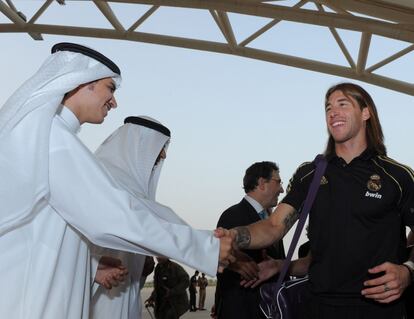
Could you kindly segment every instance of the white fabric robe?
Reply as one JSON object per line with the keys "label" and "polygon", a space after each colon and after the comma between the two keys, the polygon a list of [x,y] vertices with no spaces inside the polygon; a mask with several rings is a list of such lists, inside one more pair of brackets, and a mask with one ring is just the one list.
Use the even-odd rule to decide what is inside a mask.
{"label": "white fabric robe", "polygon": [[[155,201],[156,190],[163,162],[162,159],[154,168],[154,164],[160,152],[168,143],[169,137],[153,129],[139,125],[128,123],[119,128],[105,140],[95,153],[97,157],[115,180],[121,187],[137,197],[146,198]],[[140,281],[145,259],[143,255],[101,248],[94,246],[92,252],[95,266],[101,256],[110,256],[120,259],[123,265],[127,267],[129,272],[124,282],[109,290],[95,283],[92,296],[90,318],[95,319],[137,319],[141,318],[142,309],[140,293]],[[156,211],[157,206],[153,208],[159,217],[173,223],[186,224],[180,217],[166,207],[163,211]]]}
{"label": "white fabric robe", "polygon": [[0,279],[3,287],[0,291],[0,318],[29,319],[71,319],[88,318],[90,293],[90,256],[85,238],[100,246],[137,253],[168,255],[184,263],[213,275],[217,266],[219,243],[209,231],[198,231],[186,226],[168,223],[151,213],[152,206],[145,200],[136,198],[118,187],[92,154],[73,133],[73,127],[55,115],[63,95],[83,83],[106,77],[117,76],[103,65],[78,53],[58,52],[50,57],[35,76],[30,79],[9,99],[0,111],[0,173],[2,177],[0,192],[2,207],[0,214]]}

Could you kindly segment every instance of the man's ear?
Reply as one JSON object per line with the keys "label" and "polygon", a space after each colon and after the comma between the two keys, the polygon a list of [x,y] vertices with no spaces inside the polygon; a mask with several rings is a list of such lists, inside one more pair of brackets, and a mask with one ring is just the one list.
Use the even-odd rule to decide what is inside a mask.
{"label": "man's ear", "polygon": [[74,89],[73,89],[65,94],[63,100],[62,99],[62,104],[66,104],[65,102],[78,92],[81,87],[85,85],[83,84],[79,86]]}
{"label": "man's ear", "polygon": [[368,120],[370,118],[370,114],[369,109],[368,107],[364,107],[362,110],[362,117],[364,121]]}
{"label": "man's ear", "polygon": [[264,178],[260,177],[258,180],[258,184],[257,188],[262,189],[264,189],[264,187],[266,180]]}
{"label": "man's ear", "polygon": [[[93,91],[96,81],[91,82],[82,84],[70,91],[65,94],[63,100],[62,99],[62,104],[66,105],[68,101],[74,100],[71,98],[77,94],[77,93],[83,89]],[[90,87],[91,86],[93,87]]]}

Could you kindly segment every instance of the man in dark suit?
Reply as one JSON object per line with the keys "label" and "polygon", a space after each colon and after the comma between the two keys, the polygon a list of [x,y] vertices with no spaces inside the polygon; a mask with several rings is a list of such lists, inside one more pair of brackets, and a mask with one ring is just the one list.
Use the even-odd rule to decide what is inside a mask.
{"label": "man in dark suit", "polygon": [[[243,184],[246,195],[241,202],[229,208],[223,212],[218,222],[217,227],[222,227],[228,229],[240,226],[245,226],[263,219],[267,218],[271,209],[277,205],[279,194],[283,193],[282,182],[279,175],[279,168],[275,163],[266,161],[254,163],[246,171],[243,180]],[[222,273],[217,275],[218,282],[216,290],[216,314],[218,319],[226,319],[233,318],[244,319],[263,318],[258,305],[260,299],[259,290],[260,286],[255,288],[243,288],[240,284],[244,270],[249,261],[239,261],[233,264]],[[257,264],[269,257],[277,259],[285,258],[284,250],[282,240],[265,249],[255,250],[247,250],[243,251]]]}

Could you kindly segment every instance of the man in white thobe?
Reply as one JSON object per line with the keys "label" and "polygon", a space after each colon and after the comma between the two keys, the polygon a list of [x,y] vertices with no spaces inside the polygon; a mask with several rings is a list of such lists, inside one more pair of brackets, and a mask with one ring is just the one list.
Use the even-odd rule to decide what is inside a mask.
{"label": "man in white thobe", "polygon": [[[108,137],[97,150],[95,154],[118,184],[124,189],[135,196],[155,201],[157,185],[170,138],[170,130],[155,120],[148,117],[129,117],[125,119],[124,124]],[[127,267],[128,273],[123,283],[109,290],[95,283],[96,291],[92,296],[91,311],[91,318],[96,319],[114,318],[125,319],[137,319],[141,318],[140,280],[146,256],[96,247],[92,249],[95,265],[101,256],[108,256],[120,259],[123,265]],[[156,210],[161,206],[155,205],[154,210],[158,216],[170,222],[181,224],[186,224],[180,217],[167,208],[160,211]]]}
{"label": "man in white thobe", "polygon": [[110,109],[116,107],[116,101],[113,94],[120,80],[120,71],[114,63],[96,51],[77,45],[62,43],[52,49],[53,54],[48,58],[36,74],[14,93],[0,110],[0,175],[2,179],[0,186],[1,205],[0,220],[0,281],[4,287],[0,290],[0,318],[31,319],[88,318],[91,280],[90,257],[86,238],[97,245],[136,253],[165,255],[214,275],[218,261],[226,262],[231,258],[229,241],[215,238],[211,232],[194,230],[186,225],[169,223],[152,213],[154,202],[134,197],[119,186],[78,138],[76,133],[83,122],[101,123]]}

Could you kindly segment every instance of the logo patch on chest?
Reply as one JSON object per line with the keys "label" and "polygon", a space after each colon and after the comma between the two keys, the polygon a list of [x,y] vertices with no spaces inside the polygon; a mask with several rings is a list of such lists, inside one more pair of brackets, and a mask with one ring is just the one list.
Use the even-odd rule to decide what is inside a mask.
{"label": "logo patch on chest", "polygon": [[382,195],[378,193],[372,193],[368,191],[365,193],[365,197],[369,197],[379,199],[383,198],[382,197]]}
{"label": "logo patch on chest", "polygon": [[[375,174],[373,175],[371,175],[371,176],[368,182],[367,181],[367,186],[368,190],[372,191],[373,192],[378,192],[381,188],[382,187],[381,183],[381,179],[379,175]],[[366,196],[368,196],[367,193]]]}
{"label": "logo patch on chest", "polygon": [[328,181],[326,177],[324,176],[322,176],[321,180],[320,185],[324,185],[328,184]]}

